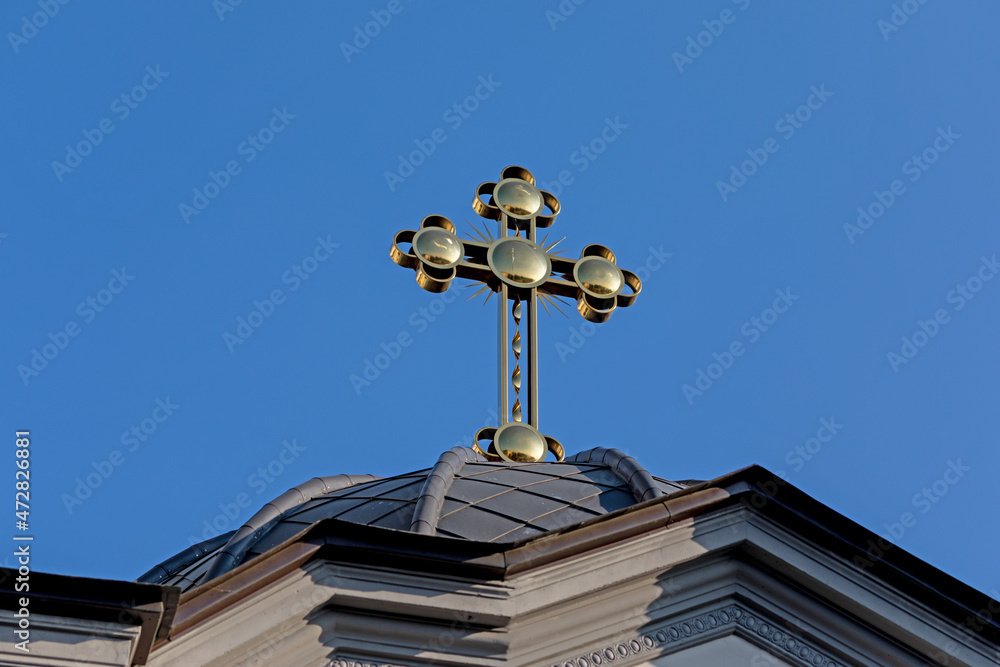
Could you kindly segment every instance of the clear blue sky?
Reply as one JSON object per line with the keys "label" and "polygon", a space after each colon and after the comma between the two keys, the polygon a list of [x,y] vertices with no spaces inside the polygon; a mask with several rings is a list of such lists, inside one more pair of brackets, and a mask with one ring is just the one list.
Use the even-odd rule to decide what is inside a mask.
{"label": "clear blue sky", "polygon": [[[893,17],[892,2],[568,2],[515,2],[213,3],[49,4],[20,0],[0,9],[3,114],[0,135],[0,278],[5,288],[0,402],[12,497],[15,429],[31,429],[31,521],[37,569],[130,580],[206,533],[206,522],[235,527],[270,499],[313,476],[352,473],[397,474],[429,466],[442,450],[469,439],[495,407],[495,309],[430,295],[388,257],[392,236],[432,213],[470,221],[473,189],[511,163],[525,166],[558,193],[564,207],[554,230],[573,257],[587,243],[603,243],[646,279],[639,301],[593,332],[575,312],[541,321],[541,427],[575,452],[596,446],[621,447],[663,478],[712,478],[755,462],[781,473],[807,493],[915,554],[985,592],[1000,588],[994,494],[1000,453],[998,225],[997,4],[983,0],[911,2]],[[368,386],[351,382],[401,333],[412,339]]]}

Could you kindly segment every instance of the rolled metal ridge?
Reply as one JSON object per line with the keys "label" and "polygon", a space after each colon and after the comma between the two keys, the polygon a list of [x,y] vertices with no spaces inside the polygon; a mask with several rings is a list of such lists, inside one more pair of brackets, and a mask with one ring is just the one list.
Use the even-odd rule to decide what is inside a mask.
{"label": "rolled metal ridge", "polygon": [[267,527],[286,512],[318,496],[359,484],[375,481],[383,478],[372,475],[355,475],[342,474],[338,475],[313,478],[288,490],[264,506],[233,534],[215,557],[205,577],[205,582],[231,570],[240,564],[252,545],[256,543]]}
{"label": "rolled metal ridge", "polygon": [[650,473],[632,457],[625,454],[618,449],[598,447],[576,454],[566,460],[582,463],[601,463],[606,465],[621,479],[628,485],[637,501],[641,502],[666,495],[658,486]]}
{"label": "rolled metal ridge", "polygon": [[231,531],[215,536],[192,546],[155,566],[134,581],[141,583],[152,583],[157,584],[178,572],[185,567],[193,563],[204,555],[227,543],[235,531]]}
{"label": "rolled metal ridge", "polygon": [[443,453],[430,471],[423,485],[415,506],[410,531],[421,534],[435,535],[444,498],[456,475],[467,462],[483,462],[487,460],[471,448],[458,446]]}

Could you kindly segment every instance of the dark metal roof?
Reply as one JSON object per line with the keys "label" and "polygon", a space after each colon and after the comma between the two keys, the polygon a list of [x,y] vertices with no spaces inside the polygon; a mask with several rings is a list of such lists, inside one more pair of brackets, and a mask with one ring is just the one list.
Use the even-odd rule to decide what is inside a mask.
{"label": "dark metal roof", "polygon": [[[989,642],[1000,645],[1000,622],[982,610],[996,608],[998,602],[895,546],[873,556],[872,546],[880,537],[834,511],[763,468],[751,466],[706,482],[699,483],[557,530],[513,542],[484,542],[382,528],[333,518],[320,520],[298,535],[248,563],[211,581],[206,579],[182,596],[170,634],[172,638],[195,628],[284,575],[316,559],[404,570],[412,572],[490,580],[506,580],[584,552],[600,549],[695,517],[740,508],[766,517],[825,552],[855,564],[860,576],[875,578]],[[770,558],[755,548],[740,548],[732,555],[775,565]],[[678,485],[652,477],[656,485],[666,490]],[[510,471],[524,472],[515,464]]]}
{"label": "dark metal roof", "polygon": [[487,462],[470,449],[457,447],[444,453],[433,468],[388,478],[341,475],[310,480],[269,503],[239,530],[194,546],[148,571],[137,581],[175,585],[186,591],[268,551],[326,518],[381,528],[457,538],[484,543],[511,543],[560,529],[683,489],[685,485],[652,477],[636,460],[617,450],[600,448],[578,454],[563,462],[516,464]]}

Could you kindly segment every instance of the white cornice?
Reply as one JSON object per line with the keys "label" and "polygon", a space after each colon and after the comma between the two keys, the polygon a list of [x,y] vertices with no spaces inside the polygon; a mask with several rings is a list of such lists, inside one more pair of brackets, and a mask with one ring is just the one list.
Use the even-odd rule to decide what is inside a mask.
{"label": "white cornice", "polygon": [[279,642],[298,656],[295,664],[324,666],[321,656],[364,656],[375,665],[518,665],[539,667],[589,659],[597,652],[632,650],[613,664],[641,664],[653,657],[733,634],[794,665],[928,665],[928,656],[951,654],[948,666],[995,667],[990,645],[842,558],[818,549],[807,539],[740,505],[685,520],[500,581],[485,581],[315,560],[268,585],[155,651],[150,665],[221,663],[222,655],[254,655]]}

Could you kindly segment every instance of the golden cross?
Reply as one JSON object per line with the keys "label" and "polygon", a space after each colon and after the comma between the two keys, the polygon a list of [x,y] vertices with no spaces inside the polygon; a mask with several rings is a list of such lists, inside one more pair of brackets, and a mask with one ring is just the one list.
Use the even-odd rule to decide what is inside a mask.
{"label": "golden cross", "polygon": [[[499,427],[486,427],[478,431],[472,447],[490,459],[512,462],[542,461],[550,450],[558,461],[564,459],[564,448],[557,440],[538,431],[537,307],[539,299],[548,313],[548,304],[557,309],[562,298],[574,299],[581,316],[596,324],[607,321],[617,306],[631,306],[641,290],[641,281],[634,273],[618,268],[614,254],[607,247],[593,243],[585,247],[577,260],[560,257],[553,249],[562,239],[547,246],[536,241],[536,229],[550,227],[561,210],[557,197],[536,187],[533,174],[520,166],[507,166],[498,181],[479,184],[471,205],[479,216],[500,223],[496,239],[486,227],[485,234],[472,227],[478,238],[460,239],[452,222],[441,214],[424,217],[418,230],[402,230],[395,235],[390,256],[398,265],[415,270],[417,283],[428,292],[444,292],[455,278],[470,279],[483,286],[473,297],[486,290],[499,295],[498,363],[499,371],[498,395],[500,422]],[[521,361],[522,341],[526,340],[526,382],[522,383]],[[514,403],[511,407],[508,376],[510,355],[515,359],[510,381],[514,389]],[[524,385],[527,420],[522,422],[521,390]],[[525,338],[520,335],[524,303],[527,311]],[[515,334],[510,339],[508,304]],[[481,441],[490,441],[484,450]]]}

